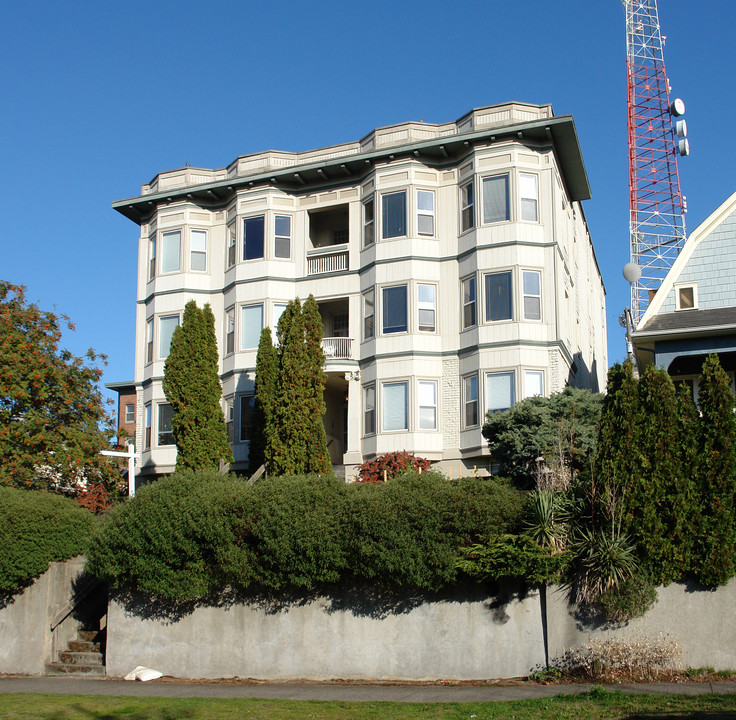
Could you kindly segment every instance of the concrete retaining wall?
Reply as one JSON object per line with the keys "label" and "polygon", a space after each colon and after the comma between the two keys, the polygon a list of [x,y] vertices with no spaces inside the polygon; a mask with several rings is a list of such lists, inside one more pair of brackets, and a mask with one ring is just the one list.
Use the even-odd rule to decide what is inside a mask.
{"label": "concrete retaining wall", "polygon": [[[50,628],[51,619],[73,598],[73,582],[83,572],[84,558],[80,556],[64,563],[51,563],[48,571],[20,593],[12,598],[0,611],[0,673],[43,674],[46,663],[52,661],[52,634]],[[77,624],[70,616],[59,629],[58,641],[64,643],[76,634]]]}
{"label": "concrete retaining wall", "polygon": [[[545,662],[540,597],[536,591],[523,599],[514,599],[503,605],[493,598],[428,602],[404,612],[386,614],[338,608],[325,598],[274,612],[242,603],[225,608],[200,607],[176,620],[143,619],[138,611],[128,611],[120,601],[112,601],[108,611],[107,675],[121,676],[140,664],[177,677],[237,677],[267,679],[475,679],[522,676]],[[580,624],[571,613],[562,590],[548,590],[549,657],[553,658],[594,638],[669,634],[683,646],[685,666],[736,669],[736,629],[732,620],[736,603],[736,582],[715,592],[690,592],[683,586],[675,585],[660,589],[658,603],[647,616],[619,629],[608,631]]]}

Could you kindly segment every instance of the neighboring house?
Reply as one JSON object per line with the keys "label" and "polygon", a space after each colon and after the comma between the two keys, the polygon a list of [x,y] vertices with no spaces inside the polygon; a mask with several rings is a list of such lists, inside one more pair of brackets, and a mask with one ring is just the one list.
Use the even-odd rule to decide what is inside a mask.
{"label": "neighboring house", "polygon": [[690,235],[680,254],[651,301],[631,339],[639,369],[655,363],[667,370],[675,382],[685,381],[691,386],[694,400],[698,399],[698,378],[704,360],[709,353],[718,353],[722,365],[730,376],[733,388],[736,365],[736,193],[734,193]]}
{"label": "neighboring house", "polygon": [[326,429],[332,462],[351,476],[360,462],[386,452],[404,449],[442,463],[447,470],[488,472],[490,457],[480,430],[486,411],[504,409],[523,397],[560,391],[566,384],[601,389],[607,368],[605,293],[580,202],[591,195],[572,116],[554,117],[551,106],[510,103],[473,110],[455,122],[438,125],[415,121],[377,129],[358,141],[300,153],[269,151],[237,158],[226,168],[211,170],[188,167],[157,175],[137,197],[113,203],[113,207],[140,226],[135,381],[141,410],[136,435],[145,474],[171,471],[175,463],[170,411],[161,386],[171,337],[188,300],[213,306],[219,347],[223,400],[237,470],[247,467],[257,345],[263,325],[274,327],[288,300],[315,295],[324,322]]}
{"label": "neighboring house", "polygon": [[136,434],[137,400],[136,384],[132,381],[120,382],[106,383],[105,387],[117,393],[118,394],[117,411],[117,429],[122,428],[130,439],[134,439]]}

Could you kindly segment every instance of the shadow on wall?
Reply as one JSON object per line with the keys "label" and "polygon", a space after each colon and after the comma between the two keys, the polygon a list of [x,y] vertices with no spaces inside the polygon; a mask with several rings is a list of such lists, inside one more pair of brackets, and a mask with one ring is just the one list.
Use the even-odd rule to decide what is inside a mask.
{"label": "shadow on wall", "polygon": [[568,372],[567,384],[573,387],[586,389],[590,389],[594,392],[602,392],[598,380],[598,362],[594,355],[593,361],[589,369],[581,353],[577,352],[573,357],[573,362]]}

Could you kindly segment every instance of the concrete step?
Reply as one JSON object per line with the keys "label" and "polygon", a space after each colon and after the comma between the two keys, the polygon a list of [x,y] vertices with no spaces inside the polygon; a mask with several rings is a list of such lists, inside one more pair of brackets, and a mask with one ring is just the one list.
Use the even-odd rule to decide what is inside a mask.
{"label": "concrete step", "polygon": [[101,631],[97,630],[77,630],[78,640],[88,641],[92,642],[97,641],[99,635]]}
{"label": "concrete step", "polygon": [[101,652],[83,652],[65,651],[60,653],[59,654],[59,659],[62,664],[69,665],[80,665],[85,666],[102,665],[103,661]]}
{"label": "concrete step", "polygon": [[62,662],[46,663],[46,675],[65,675],[74,674],[98,676],[105,676],[105,667],[100,664],[85,665],[77,664],[67,664]]}
{"label": "concrete step", "polygon": [[68,650],[75,652],[100,652],[100,642],[95,642],[87,640],[73,640],[68,642]]}

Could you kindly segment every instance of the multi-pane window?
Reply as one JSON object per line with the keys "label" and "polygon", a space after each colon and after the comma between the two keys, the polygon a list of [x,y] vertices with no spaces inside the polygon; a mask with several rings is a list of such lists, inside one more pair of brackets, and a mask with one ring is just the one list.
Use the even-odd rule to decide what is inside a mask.
{"label": "multi-pane window", "polygon": [[474,275],[462,281],[463,303],[463,329],[477,325],[476,304],[476,279]]}
{"label": "multi-pane window", "polygon": [[490,412],[496,412],[510,408],[514,403],[514,371],[509,372],[491,373],[486,374],[486,410]]}
{"label": "multi-pane window", "polygon": [[374,200],[370,199],[363,204],[363,241],[364,247],[371,245],[375,242],[374,204]]}
{"label": "multi-pane window", "polygon": [[426,430],[437,430],[437,381],[418,381],[418,388],[419,429]]}
{"label": "multi-pane window", "polygon": [[433,191],[417,190],[417,230],[418,234],[423,235],[433,236],[435,232],[435,195]]}
{"label": "multi-pane window", "polygon": [[135,404],[125,404],[125,423],[133,423],[135,420]]}
{"label": "multi-pane window", "polygon": [[265,216],[257,216],[243,219],[243,259],[246,260],[264,258]]}
{"label": "multi-pane window", "polygon": [[240,335],[241,339],[240,348],[242,350],[258,348],[261,332],[263,328],[263,304],[256,305],[243,306],[241,309],[241,331]]}
{"label": "multi-pane window", "polygon": [[495,176],[483,178],[483,223],[492,223],[509,220],[509,178],[507,174]]}
{"label": "multi-pane window", "polygon": [[407,332],[408,328],[407,301],[407,289],[406,285],[398,285],[400,286],[386,287],[382,289],[382,313],[383,323],[382,330],[384,334]]}
{"label": "multi-pane window", "polygon": [[253,395],[242,395],[240,398],[240,421],[239,438],[240,442],[244,442],[250,439],[252,424],[254,397]]}
{"label": "multi-pane window", "polygon": [[363,335],[365,340],[374,337],[375,330],[374,326],[375,310],[374,304],[375,302],[375,295],[372,289],[363,294]]}
{"label": "multi-pane window", "polygon": [[149,280],[154,278],[156,271],[156,237],[154,234],[149,240]]}
{"label": "multi-pane window", "polygon": [[538,271],[523,271],[522,275],[523,293],[523,315],[525,320],[541,320],[541,273]]}
{"label": "multi-pane window", "polygon": [[529,174],[521,173],[519,176],[519,181],[521,205],[521,219],[525,221],[537,222],[539,218],[538,213],[538,176],[535,174]]}
{"label": "multi-pane window", "polygon": [[235,264],[236,260],[236,235],[234,229],[230,228],[228,230],[227,267],[230,268]]}
{"label": "multi-pane window", "polygon": [[363,392],[364,394],[364,435],[370,435],[375,433],[375,385],[364,386]]}
{"label": "multi-pane window", "polygon": [[485,274],[485,284],[486,316],[485,318],[487,322],[511,319],[513,310],[512,295],[512,274],[509,270],[504,272]]}
{"label": "multi-pane window", "polygon": [[207,231],[203,230],[196,230],[192,229],[190,235],[190,270],[198,272],[207,272]]}
{"label": "multi-pane window", "polygon": [[154,345],[153,334],[154,330],[153,323],[153,319],[149,319],[146,324],[146,362],[150,364],[153,360],[153,355]]}
{"label": "multi-pane window", "polygon": [[406,191],[400,191],[382,195],[382,236],[384,239],[404,236],[407,234],[406,217]]}
{"label": "multi-pane window", "polygon": [[383,383],[382,388],[383,393],[382,400],[382,408],[383,432],[391,431],[408,430],[407,386],[407,382],[397,382]]}
{"label": "multi-pane window", "polygon": [[158,355],[159,359],[164,359],[168,356],[172,337],[176,328],[179,324],[179,315],[163,316],[159,318],[159,342]]}
{"label": "multi-pane window", "polygon": [[152,413],[152,407],[150,402],[145,405],[145,421],[144,444],[144,449],[150,449],[151,445],[151,435]]}
{"label": "multi-pane window", "polygon": [[157,445],[162,446],[171,445],[175,444],[172,429],[172,425],[173,409],[171,404],[165,403],[158,404],[158,422]]}
{"label": "multi-pane window", "polygon": [[234,352],[235,344],[235,310],[233,309],[226,312],[226,354],[230,354]]}
{"label": "multi-pane window", "polygon": [[535,370],[526,370],[524,373],[524,397],[542,396],[544,393],[543,372]]}
{"label": "multi-pane window", "polygon": [[436,328],[436,286],[427,284],[417,284],[417,290],[418,312],[418,330],[424,332],[435,332]]}
{"label": "multi-pane window", "polygon": [[162,274],[180,271],[181,237],[181,231],[176,231],[166,232],[162,234],[161,243],[161,272]]}
{"label": "multi-pane window", "polygon": [[461,230],[464,231],[474,227],[474,184],[472,181],[460,187],[461,199]]}
{"label": "multi-pane window", "polygon": [[290,258],[291,254],[291,217],[283,215],[275,215],[275,230],[274,253],[275,257],[280,258]]}
{"label": "multi-pane window", "polygon": [[471,375],[463,378],[464,412],[465,427],[470,427],[478,425],[478,382],[477,375]]}

